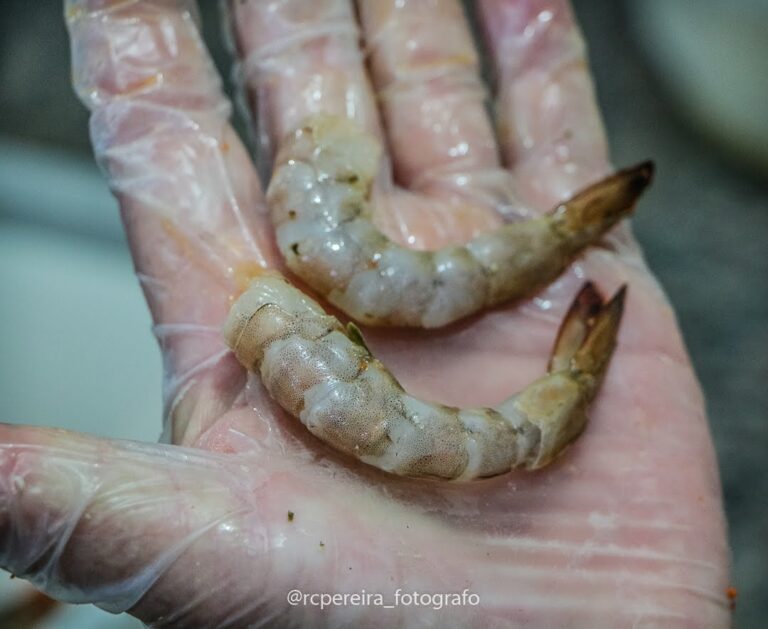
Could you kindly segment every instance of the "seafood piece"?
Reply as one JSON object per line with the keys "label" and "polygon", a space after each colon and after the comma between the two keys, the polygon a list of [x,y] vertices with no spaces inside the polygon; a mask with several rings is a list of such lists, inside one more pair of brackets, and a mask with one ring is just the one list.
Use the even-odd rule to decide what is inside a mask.
{"label": "seafood piece", "polygon": [[259,374],[269,393],[284,410],[298,419],[317,437],[334,447],[384,471],[406,476],[465,480],[498,475],[515,468],[537,469],[549,463],[582,432],[587,420],[586,409],[595,394],[614,348],[626,290],[622,288],[606,305],[591,283],[584,284],[565,318],[557,338],[547,374],[494,408],[463,409],[420,400],[408,394],[381,362],[370,353],[354,323],[346,327],[280,276],[265,275],[258,277],[232,307],[223,332],[227,342],[241,364]]}
{"label": "seafood piece", "polygon": [[280,249],[292,271],[350,317],[365,324],[433,328],[445,325],[483,309],[529,294],[554,280],[583,248],[591,244],[629,212],[652,178],[653,167],[650,161],[619,172],[591,186],[540,218],[509,224],[479,236],[464,245],[450,246],[434,251],[417,251],[392,242],[373,225],[370,198],[371,188],[381,154],[378,141],[344,118],[320,114],[311,117],[286,140],[279,154],[267,198]]}

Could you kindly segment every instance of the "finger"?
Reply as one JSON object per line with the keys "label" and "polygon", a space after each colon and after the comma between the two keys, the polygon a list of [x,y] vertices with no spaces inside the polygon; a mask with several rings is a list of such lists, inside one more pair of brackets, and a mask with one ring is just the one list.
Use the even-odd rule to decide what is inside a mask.
{"label": "finger", "polygon": [[[256,229],[252,209],[260,204],[258,183],[240,145],[227,122],[230,108],[221,91],[219,79],[202,43],[189,2],[149,2],[109,3],[102,0],[68,1],[68,24],[72,40],[74,85],[80,97],[92,111],[91,132],[96,157],[104,167],[112,189],[118,196],[140,277],[146,278],[145,289],[157,324],[176,322],[192,314],[194,323],[219,324],[233,280],[233,271],[246,262],[268,263],[269,244]],[[200,285],[211,287],[216,293],[200,298]]]}
{"label": "finger", "polygon": [[480,77],[479,61],[470,30],[459,0],[359,0],[358,5],[371,62],[372,77],[385,121],[395,176],[402,185],[417,190],[429,189],[440,182],[454,182],[457,174],[465,176],[499,168],[498,148],[485,106],[486,92]]}
{"label": "finger", "polygon": [[346,116],[373,133],[380,135],[378,115],[359,45],[359,31],[350,0],[287,0],[277,3],[264,0],[230,1],[231,25],[241,65],[240,72],[256,121],[262,153],[269,159],[273,150],[285,134],[295,129],[308,114],[320,112]]}
{"label": "finger", "polygon": [[[230,106],[222,95],[219,80],[198,32],[191,2],[164,1],[115,3],[104,0],[69,0],[66,15],[72,42],[73,83],[80,97],[91,110],[91,133],[94,151],[119,202],[135,262],[166,358],[168,373],[166,393],[170,409],[175,407],[180,390],[194,395],[192,383],[199,382],[225,359],[226,353],[219,331],[233,294],[245,285],[251,271],[276,262],[257,178],[244,149],[227,122]],[[220,388],[209,382],[208,387],[221,396]]]}
{"label": "finger", "polygon": [[513,171],[518,190],[523,199],[540,209],[547,209],[602,176],[608,169],[607,145],[587,63],[584,43],[567,0],[480,0],[479,18],[486,34],[499,78],[499,90],[496,103],[498,133],[504,159]]}
{"label": "finger", "polygon": [[[241,597],[246,587],[249,601],[265,590],[261,575],[268,573],[267,546],[252,543],[263,536],[270,507],[266,502],[255,510],[250,492],[261,483],[258,470],[253,470],[248,481],[239,488],[221,459],[205,454],[162,446],[111,442],[57,430],[1,426],[0,431],[0,565],[59,600],[74,603],[93,603],[111,612],[128,611],[149,622],[175,613],[179,624],[191,622],[198,613],[200,622],[212,623],[218,613],[222,620],[235,609],[232,598]],[[239,570],[237,557],[246,554],[251,570]],[[227,555],[226,563],[215,559]]]}

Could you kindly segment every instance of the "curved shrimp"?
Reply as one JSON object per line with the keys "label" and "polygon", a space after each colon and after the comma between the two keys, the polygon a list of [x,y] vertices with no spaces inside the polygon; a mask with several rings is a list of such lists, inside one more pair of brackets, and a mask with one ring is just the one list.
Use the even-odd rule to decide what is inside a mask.
{"label": "curved shrimp", "polygon": [[558,335],[547,374],[494,408],[462,409],[420,400],[408,394],[388,370],[369,351],[355,325],[345,326],[281,277],[266,275],[257,278],[232,307],[224,329],[225,339],[242,365],[258,374],[274,400],[324,442],[375,467],[398,475],[463,480],[499,475],[515,468],[537,469],[548,464],[581,433],[587,421],[586,408],[595,395],[613,349],[623,309],[624,287],[605,305],[592,284],[585,284],[571,306]]}
{"label": "curved shrimp", "polygon": [[477,237],[463,246],[450,246],[434,251],[419,251],[398,245],[381,233],[371,221],[370,193],[380,153],[378,141],[344,118],[320,114],[311,117],[287,139],[279,154],[267,197],[279,247],[291,271],[353,319],[367,324],[433,328],[445,325],[483,309],[529,294],[554,280],[581,250],[592,243],[629,212],[652,178],[653,167],[650,161],[620,172],[592,185],[544,217],[506,225]]}

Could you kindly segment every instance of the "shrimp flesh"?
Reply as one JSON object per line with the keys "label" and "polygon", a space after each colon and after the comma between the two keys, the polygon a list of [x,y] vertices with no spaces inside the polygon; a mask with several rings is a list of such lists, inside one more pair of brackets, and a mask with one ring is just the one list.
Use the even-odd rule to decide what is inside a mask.
{"label": "shrimp flesh", "polygon": [[256,278],[232,307],[224,328],[225,339],[241,364],[260,375],[264,385],[276,402],[324,442],[366,463],[398,475],[463,480],[499,475],[515,468],[535,469],[547,465],[582,432],[587,420],[586,409],[596,393],[615,345],[623,308],[624,287],[606,304],[590,282],[584,285],[563,321],[546,375],[495,407],[463,409],[420,400],[408,394],[384,365],[371,354],[355,325],[345,326],[322,310],[321,306],[279,276],[265,274]]}
{"label": "shrimp flesh", "polygon": [[432,328],[446,325],[480,310],[527,295],[553,281],[582,249],[598,240],[615,223],[631,212],[635,203],[652,178],[653,167],[650,161],[617,173],[589,187],[541,218],[506,224],[463,245],[445,247],[435,251],[419,251],[396,244],[373,225],[370,195],[380,156],[379,142],[343,117],[318,114],[308,118],[300,128],[288,137],[279,153],[267,197],[279,247],[291,271],[354,320],[367,324]]}

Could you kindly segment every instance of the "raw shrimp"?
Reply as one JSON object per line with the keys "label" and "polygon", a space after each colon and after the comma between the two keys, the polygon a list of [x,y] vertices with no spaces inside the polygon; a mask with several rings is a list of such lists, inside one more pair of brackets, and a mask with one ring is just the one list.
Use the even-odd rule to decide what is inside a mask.
{"label": "raw shrimp", "polygon": [[465,480],[498,475],[515,468],[537,469],[549,463],[582,432],[587,420],[586,408],[594,396],[613,350],[623,308],[624,287],[605,305],[592,284],[585,284],[566,315],[555,344],[547,374],[494,408],[460,409],[418,399],[408,394],[388,370],[369,352],[358,329],[352,324],[346,327],[281,277],[266,274],[256,278],[246,292],[234,303],[224,328],[224,337],[244,367],[259,374],[269,393],[282,408],[298,419],[315,435],[332,446],[384,471],[406,476]]}
{"label": "raw shrimp", "polygon": [[591,244],[631,210],[640,194],[651,181],[653,166],[648,162],[617,173],[587,188],[544,217],[508,224],[479,236],[462,246],[450,246],[434,251],[420,251],[397,245],[378,230],[372,222],[370,196],[372,183],[377,171],[380,151],[378,141],[345,118],[321,114],[312,116],[286,140],[279,154],[267,197],[279,247],[292,271],[352,318],[365,324],[432,328],[443,326],[487,307],[530,294],[555,279],[581,250]]}

